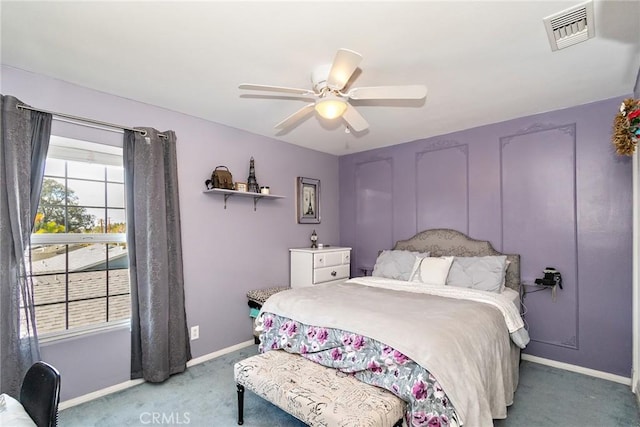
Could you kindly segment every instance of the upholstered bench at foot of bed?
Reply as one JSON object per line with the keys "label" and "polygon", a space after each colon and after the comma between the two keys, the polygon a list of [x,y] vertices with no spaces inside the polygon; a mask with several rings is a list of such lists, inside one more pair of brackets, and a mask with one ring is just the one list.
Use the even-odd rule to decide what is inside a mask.
{"label": "upholstered bench at foot of bed", "polygon": [[280,350],[275,350],[250,357],[235,364],[234,369],[234,376],[238,389],[238,424],[243,424],[243,400],[245,387],[251,391],[311,426],[360,427],[397,427],[401,426],[406,404],[400,399],[387,390],[364,383],[347,374],[331,368],[327,368],[296,355]]}

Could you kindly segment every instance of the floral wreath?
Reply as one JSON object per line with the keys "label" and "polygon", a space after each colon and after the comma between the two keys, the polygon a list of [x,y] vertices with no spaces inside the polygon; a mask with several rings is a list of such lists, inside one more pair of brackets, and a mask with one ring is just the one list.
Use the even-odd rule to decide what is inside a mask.
{"label": "floral wreath", "polygon": [[630,98],[624,100],[620,107],[620,111],[616,116],[614,120],[612,142],[616,149],[617,154],[622,155],[632,156],[640,138],[640,100],[635,100]]}

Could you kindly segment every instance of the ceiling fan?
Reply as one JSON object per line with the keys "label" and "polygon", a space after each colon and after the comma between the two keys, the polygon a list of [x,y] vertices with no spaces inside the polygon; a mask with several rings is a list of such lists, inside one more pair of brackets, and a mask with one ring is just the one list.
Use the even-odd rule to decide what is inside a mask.
{"label": "ceiling fan", "polygon": [[303,98],[310,98],[314,100],[275,125],[275,129],[285,129],[306,117],[315,110],[320,116],[326,119],[335,119],[341,116],[350,129],[357,132],[367,129],[369,125],[362,115],[348,102],[352,100],[419,100],[426,97],[427,89],[425,85],[385,86],[363,87],[353,88],[344,93],[343,90],[357,68],[362,59],[360,54],[348,49],[339,49],[332,63],[317,67],[311,74],[313,89],[304,89],[246,83],[239,85],[239,89],[265,91],[297,95]]}

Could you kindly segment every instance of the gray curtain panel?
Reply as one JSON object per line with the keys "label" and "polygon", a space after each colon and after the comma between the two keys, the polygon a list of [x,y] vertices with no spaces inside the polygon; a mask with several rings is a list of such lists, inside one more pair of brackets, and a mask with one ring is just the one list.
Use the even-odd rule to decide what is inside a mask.
{"label": "gray curtain panel", "polygon": [[139,132],[125,131],[123,150],[125,170],[125,188],[127,207],[127,240],[129,257],[132,311],[131,324],[131,379],[142,378],[151,382],[162,382],[171,375],[185,370],[187,361],[191,359],[190,343],[188,335],[184,299],[184,289],[176,152],[176,137],[173,131],[162,132],[167,138],[159,137],[156,129],[140,128],[146,130],[146,136]]}
{"label": "gray curtain panel", "polygon": [[29,367],[40,358],[36,331],[32,281],[25,275],[28,271],[25,250],[29,245],[30,235],[38,205],[50,135],[52,115],[44,113],[18,109],[17,104],[24,104],[14,97],[0,95],[1,106],[0,111],[0,391],[18,398],[22,380]]}

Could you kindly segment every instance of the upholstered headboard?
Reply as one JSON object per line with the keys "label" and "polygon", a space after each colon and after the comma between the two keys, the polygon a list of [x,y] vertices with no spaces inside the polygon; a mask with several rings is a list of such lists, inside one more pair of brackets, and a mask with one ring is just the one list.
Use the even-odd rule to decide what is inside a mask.
{"label": "upholstered headboard", "polygon": [[520,292],[520,255],[514,254],[503,254],[494,249],[490,242],[473,239],[462,233],[451,229],[432,229],[423,231],[410,238],[410,239],[398,241],[395,245],[393,249],[423,252],[430,252],[431,256],[458,256],[462,257],[479,256],[506,255],[507,259],[510,263],[506,272],[506,276],[505,285],[510,288],[516,291]]}

